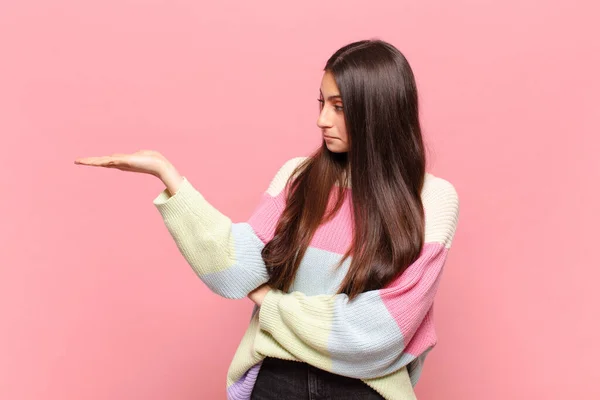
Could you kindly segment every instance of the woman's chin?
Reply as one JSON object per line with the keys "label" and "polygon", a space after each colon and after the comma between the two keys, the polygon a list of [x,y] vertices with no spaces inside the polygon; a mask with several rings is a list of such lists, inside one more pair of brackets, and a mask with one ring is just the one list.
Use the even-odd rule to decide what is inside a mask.
{"label": "woman's chin", "polygon": [[328,150],[334,153],[343,153],[348,151],[349,150],[345,147],[347,146],[342,146],[334,144],[326,143],[326,146]]}

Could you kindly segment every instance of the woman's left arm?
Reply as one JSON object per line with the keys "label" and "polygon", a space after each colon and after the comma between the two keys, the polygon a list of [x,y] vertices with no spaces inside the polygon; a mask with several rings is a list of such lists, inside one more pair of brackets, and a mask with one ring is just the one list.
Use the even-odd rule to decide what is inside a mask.
{"label": "woman's left arm", "polygon": [[[278,290],[264,289],[264,296],[260,301],[259,323],[261,330],[271,336],[275,341],[298,359],[325,370],[342,375],[364,379],[384,376],[405,366],[435,345],[436,339],[432,318],[433,301],[456,227],[458,216],[458,198],[452,185],[442,184],[430,194],[426,211],[426,242],[418,259],[398,278],[382,289],[362,293],[350,302],[346,294],[307,296],[299,292],[286,294]],[[268,341],[257,340],[254,347],[257,352],[269,355]]]}

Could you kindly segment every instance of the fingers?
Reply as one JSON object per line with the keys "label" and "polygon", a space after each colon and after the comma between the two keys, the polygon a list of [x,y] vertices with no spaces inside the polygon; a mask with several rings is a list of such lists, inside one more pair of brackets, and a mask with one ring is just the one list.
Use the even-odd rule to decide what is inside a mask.
{"label": "fingers", "polygon": [[102,164],[103,157],[86,157],[84,158],[80,158],[75,160],[75,164],[78,164],[92,166],[98,166]]}
{"label": "fingers", "polygon": [[122,159],[124,155],[120,154],[116,154],[111,156],[91,157],[79,158],[75,160],[75,164],[93,166],[102,166],[106,167],[117,166],[124,163]]}

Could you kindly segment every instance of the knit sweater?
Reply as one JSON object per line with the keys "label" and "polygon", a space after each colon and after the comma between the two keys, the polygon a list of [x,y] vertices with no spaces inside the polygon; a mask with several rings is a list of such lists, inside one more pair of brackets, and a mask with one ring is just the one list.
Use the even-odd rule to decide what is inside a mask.
{"label": "knit sweater", "polygon": [[[315,233],[298,269],[292,286],[288,292],[272,289],[265,296],[261,306],[254,307],[249,325],[236,351],[227,373],[227,399],[232,400],[249,400],[264,357],[270,357],[305,362],[321,369],[337,374],[360,379],[388,400],[416,399],[413,389],[421,373],[425,357],[437,342],[433,319],[433,301],[457,225],[459,205],[458,196],[452,184],[427,172],[421,195],[425,213],[425,237],[423,249],[418,258],[398,277],[383,288],[362,293],[349,302],[347,294],[335,294],[348,269],[351,256],[338,268],[334,268],[352,242],[351,187],[344,188],[346,196],[343,206],[333,219],[321,225]],[[153,201],[184,258],[210,290],[223,297],[235,299],[244,298],[253,290],[267,282],[268,275],[260,250],[273,238],[277,221],[285,207],[285,186],[288,178],[305,157],[297,157],[287,161],[277,172],[248,221],[235,223],[207,202],[185,177],[177,192],[171,196],[165,188]]]}

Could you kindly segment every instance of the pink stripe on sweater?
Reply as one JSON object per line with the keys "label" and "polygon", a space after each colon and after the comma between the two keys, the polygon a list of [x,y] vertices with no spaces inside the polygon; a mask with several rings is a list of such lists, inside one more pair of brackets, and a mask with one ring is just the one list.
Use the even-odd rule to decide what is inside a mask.
{"label": "pink stripe on sweater", "polygon": [[248,222],[251,226],[257,235],[265,244],[273,238],[277,222],[285,205],[285,202],[283,193],[275,197],[270,196],[266,191],[262,196],[257,207],[249,219]]}
{"label": "pink stripe on sweater", "polygon": [[437,342],[437,337],[433,320],[433,307],[427,313],[423,322],[417,329],[412,338],[407,344],[406,342],[404,352],[414,355],[416,357],[422,354],[427,350],[434,346]]}
{"label": "pink stripe on sweater", "polygon": [[[353,226],[350,202],[350,189],[346,190],[346,200],[341,208],[333,219],[322,225],[318,228],[313,237],[310,246],[343,255],[351,243]],[[273,238],[277,222],[285,206],[284,192],[283,191],[274,198],[265,192],[262,197],[256,209],[248,222],[261,240],[266,243]],[[330,200],[329,207],[333,207],[333,195]]]}
{"label": "pink stripe on sweater", "polygon": [[[311,246],[317,248],[342,255],[346,252],[352,242],[353,222],[351,203],[351,189],[346,189],[344,194],[345,198],[343,205],[333,218],[319,227],[312,238]],[[331,195],[329,203],[328,210],[333,208],[336,199]]]}
{"label": "pink stripe on sweater", "polygon": [[432,317],[432,305],[448,250],[442,243],[426,243],[419,258],[399,277],[384,288],[379,291],[383,302],[396,322],[403,335],[407,353],[418,355],[435,343],[436,339]]}

